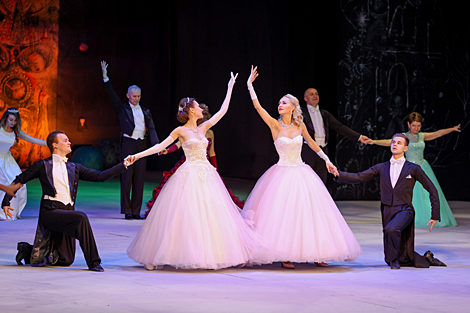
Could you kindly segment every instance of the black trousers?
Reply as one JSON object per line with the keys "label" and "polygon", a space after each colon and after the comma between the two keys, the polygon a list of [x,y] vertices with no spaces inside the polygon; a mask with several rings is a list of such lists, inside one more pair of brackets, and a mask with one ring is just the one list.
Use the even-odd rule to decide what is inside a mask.
{"label": "black trousers", "polygon": [[400,264],[403,266],[413,266],[423,268],[429,268],[429,261],[423,256],[414,251],[414,219],[415,213],[412,207],[408,206],[399,206],[393,207],[382,205],[383,233],[383,238],[385,262],[390,265],[392,261],[398,259]]}
{"label": "black trousers", "polygon": [[[141,215],[140,214],[143,201],[144,179],[146,168],[146,158],[142,158],[137,161],[124,172],[121,175],[121,214]],[[125,137],[122,137],[121,146],[121,155],[122,159],[126,158],[128,155],[132,155],[147,149],[147,140],[137,140]]]}
{"label": "black trousers", "polygon": [[77,239],[83,252],[87,265],[90,267],[94,261],[102,262],[98,252],[92,229],[87,216],[84,212],[76,211],[72,205],[65,205],[61,202],[57,201],[43,200],[40,212],[40,221],[45,227],[51,231],[51,238],[53,247],[59,254],[59,261],[53,265],[62,266],[70,266],[74,261],[76,248],[75,244]]}

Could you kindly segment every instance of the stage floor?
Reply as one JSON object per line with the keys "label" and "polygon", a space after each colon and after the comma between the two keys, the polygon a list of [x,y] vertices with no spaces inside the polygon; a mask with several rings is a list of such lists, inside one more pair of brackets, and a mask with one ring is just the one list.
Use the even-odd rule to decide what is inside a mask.
{"label": "stage floor", "polygon": [[[203,270],[177,270],[167,266],[160,270],[148,271],[127,257],[126,250],[144,221],[137,220],[127,221],[119,212],[119,179],[114,179],[104,183],[80,183],[76,209],[88,213],[106,272],[100,273],[88,271],[81,251],[78,247],[75,263],[70,267],[33,268],[29,266],[17,266],[15,260],[17,241],[33,242],[37,222],[40,188],[39,181],[28,183],[28,203],[23,213],[23,219],[12,222],[0,221],[0,276],[1,312],[222,312],[433,312],[468,312],[470,303],[470,202],[451,201],[450,205],[460,226],[453,228],[435,228],[432,233],[422,228],[416,228],[416,252],[423,253],[429,249],[449,266],[425,269],[407,268],[392,271],[383,261],[382,236],[378,201],[337,201],[338,206],[365,252],[356,261],[332,263],[328,268],[320,268],[312,264],[296,264],[296,270],[282,269],[279,263],[240,269],[232,268],[215,271]],[[226,179],[227,185],[242,198],[246,197],[255,182]],[[149,199],[152,189],[161,177],[161,173],[148,173],[144,199]]]}

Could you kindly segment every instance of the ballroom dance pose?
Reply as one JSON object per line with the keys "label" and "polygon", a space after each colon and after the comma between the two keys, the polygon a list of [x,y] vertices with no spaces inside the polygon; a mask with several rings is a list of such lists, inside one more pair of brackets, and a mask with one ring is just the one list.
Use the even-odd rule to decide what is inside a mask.
{"label": "ballroom dance pose", "polygon": [[[405,152],[405,156],[408,161],[420,165],[423,170],[430,179],[438,191],[440,204],[440,221],[436,223],[435,227],[456,227],[457,223],[430,164],[424,158],[425,141],[433,140],[450,133],[454,131],[460,132],[460,125],[451,128],[443,129],[433,132],[420,132],[422,123],[422,114],[413,111],[408,118],[408,125],[409,131],[404,134],[410,139],[409,149]],[[412,202],[415,212],[415,227],[426,227],[429,219],[429,213],[431,209],[431,203],[429,199],[429,194],[420,182],[416,182],[413,192],[413,198]],[[369,144],[375,144],[383,146],[390,146],[392,140],[388,139],[380,140],[369,140]]]}
{"label": "ballroom dance pose", "polygon": [[[370,140],[367,136],[360,134],[339,122],[331,113],[324,109],[320,109],[319,102],[319,96],[318,91],[314,88],[308,88],[304,93],[304,99],[306,103],[306,106],[303,110],[304,123],[309,134],[321,148],[324,153],[328,155],[328,146],[330,135],[329,133],[330,129],[351,140],[357,142],[359,141],[365,144]],[[326,184],[328,171],[325,165],[325,161],[310,149],[302,149],[302,159],[315,171],[322,181]]]}
{"label": "ballroom dance pose", "polygon": [[[13,181],[15,177],[21,173],[21,170],[10,152],[10,148],[20,139],[24,140],[31,143],[40,145],[47,146],[46,141],[29,136],[25,132],[21,130],[22,126],[19,110],[15,108],[8,108],[5,112],[0,120],[0,184],[9,184]],[[8,218],[1,209],[0,211],[0,220],[18,220],[27,202],[27,191],[26,186],[23,186],[17,193],[16,197],[12,200],[11,207],[15,210]],[[5,193],[0,190],[0,201],[3,200]]]}
{"label": "ballroom dance pose", "polygon": [[[33,179],[38,178],[42,187],[43,195],[41,199],[39,216],[34,245],[23,242],[18,243],[18,252],[16,259],[18,265],[22,265],[22,259],[27,264],[37,267],[49,265],[60,266],[69,266],[73,263],[75,256],[75,239],[79,240],[89,270],[100,272],[104,271],[100,264],[101,260],[87,215],[83,212],[75,211],[75,205],[79,180],[102,182],[111,178],[126,170],[134,161],[127,160],[105,171],[98,171],[87,168],[77,163],[68,162],[66,157],[71,151],[71,144],[65,133],[61,131],[52,131],[47,138],[47,144],[53,156],[43,160],[37,161],[15,178],[14,183],[25,184]],[[11,210],[10,204],[11,196],[7,195],[3,199],[2,208],[8,216]]]}
{"label": "ballroom dance pose", "polygon": [[[155,187],[153,191],[152,198],[148,201],[146,205],[148,209],[145,214],[145,217],[147,217],[151,210],[157,198],[163,187],[168,180],[185,161],[187,157],[183,156],[175,165],[171,170],[163,172],[163,177],[161,182],[159,186]],[[215,151],[214,146],[214,133],[210,128],[205,135],[208,141],[207,152],[207,158],[212,165],[218,170]],[[199,105],[203,110],[203,118],[196,121],[198,126],[204,122],[210,119],[211,115],[209,112],[209,109],[207,105],[201,103]],[[178,150],[181,146],[180,140],[175,143],[167,149],[162,150],[159,155],[163,154],[172,153]],[[244,204],[244,201],[235,196],[231,190],[226,188],[235,204],[242,209]],[[221,178],[223,182],[223,178],[221,177]]]}
{"label": "ballroom dance pose", "polygon": [[242,213],[243,217],[252,221],[259,234],[268,241],[269,248],[262,250],[258,256],[252,262],[264,264],[281,261],[283,267],[295,269],[293,262],[306,262],[313,261],[319,266],[329,266],[324,262],[346,260],[353,260],[362,254],[362,249],[334,202],[324,184],[312,168],[303,162],[301,158],[302,143],[306,140],[310,148],[317,153],[324,163],[329,172],[338,172],[326,155],[310,136],[302,119],[302,113],[297,99],[293,96],[288,94],[280,99],[278,109],[280,116],[278,120],[272,118],[269,114],[260,104],[252,84],[258,75],[257,68],[252,66],[250,76],[247,82],[248,88],[254,107],[270,129],[279,158],[278,163],[269,168],[259,179],[247,199]]}
{"label": "ballroom dance pose", "polygon": [[[150,110],[140,105],[141,95],[141,90],[136,84],[129,87],[126,95],[128,102],[122,102],[112,86],[107,73],[108,64],[102,60],[101,65],[104,84],[106,91],[115,111],[118,116],[121,129],[121,159],[129,155],[137,153],[144,150],[148,147],[148,142],[153,146],[159,142]],[[136,219],[142,219],[140,213],[143,201],[144,180],[144,176],[146,168],[146,159],[142,159],[137,162],[130,168],[121,175],[121,214],[125,214],[125,219],[129,220]]]}
{"label": "ballroom dance pose", "polygon": [[406,160],[405,153],[408,149],[409,140],[407,136],[399,133],[392,136],[391,143],[392,158],[387,162],[378,164],[361,173],[349,173],[340,171],[336,182],[345,183],[354,183],[365,182],[378,176],[380,180],[381,206],[385,262],[393,269],[398,269],[402,266],[411,266],[423,268],[431,266],[447,266],[442,262],[434,257],[432,252],[428,250],[423,256],[414,251],[414,209],[412,204],[413,190],[416,181],[420,182],[429,193],[431,205],[431,218],[428,223],[431,231],[440,218],[439,199],[437,190],[420,166]]}
{"label": "ballroom dance pose", "polygon": [[160,152],[176,140],[180,140],[187,160],[182,164],[165,184],[144,224],[127,250],[128,256],[135,261],[145,265],[146,269],[151,270],[168,265],[178,268],[191,269],[218,269],[245,264],[251,261],[263,242],[252,226],[243,219],[239,208],[235,205],[217,171],[207,160],[207,150],[208,140],[204,134],[221,119],[227,111],[236,77],[232,73],[225,98],[220,110],[207,121],[198,126],[196,121],[203,117],[203,110],[194,98],[184,98],[179,102],[177,117],[185,125],[175,128],[164,141],[140,153],[129,157],[132,160]]}

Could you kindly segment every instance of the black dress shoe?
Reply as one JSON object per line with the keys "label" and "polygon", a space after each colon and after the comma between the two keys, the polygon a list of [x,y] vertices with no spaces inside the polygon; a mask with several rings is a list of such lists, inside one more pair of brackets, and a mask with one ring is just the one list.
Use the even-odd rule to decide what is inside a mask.
{"label": "black dress shoe", "polygon": [[125,219],[128,220],[132,220],[133,218],[134,217],[130,214],[125,214]]}
{"label": "black dress shoe", "polygon": [[142,220],[143,218],[139,215],[132,215],[132,218],[136,220]]}
{"label": "black dress shoe", "polygon": [[400,264],[398,259],[394,260],[393,260],[390,265],[390,268],[393,269],[400,269]]}
{"label": "black dress shoe", "polygon": [[427,251],[426,251],[424,255],[426,259],[427,259],[430,264],[430,266],[442,266],[446,267],[447,265],[438,259],[434,257],[433,253],[429,250]]}
{"label": "black dress shoe", "polygon": [[32,251],[33,246],[26,242],[18,242],[17,246],[18,252],[15,258],[18,265],[23,265],[23,263],[21,262],[24,258],[25,264],[30,264],[30,259]]}
{"label": "black dress shoe", "polygon": [[100,262],[99,261],[95,261],[93,262],[91,267],[89,267],[89,270],[97,272],[104,272],[104,270],[100,264]]}

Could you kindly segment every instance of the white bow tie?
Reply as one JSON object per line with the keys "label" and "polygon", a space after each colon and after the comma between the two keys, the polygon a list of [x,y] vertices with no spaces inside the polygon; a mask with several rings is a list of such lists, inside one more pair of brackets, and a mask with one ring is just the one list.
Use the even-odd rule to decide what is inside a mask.
{"label": "white bow tie", "polygon": [[399,159],[391,159],[390,162],[392,165],[395,164],[400,164],[404,162],[406,160],[401,158]]}
{"label": "white bow tie", "polygon": [[309,111],[314,112],[319,112],[319,107],[317,107],[319,106],[315,107],[309,105],[308,107]]}
{"label": "white bow tie", "polygon": [[58,156],[59,155],[55,155],[53,159],[53,161],[58,162],[60,162],[67,163],[68,159],[69,158]]}

